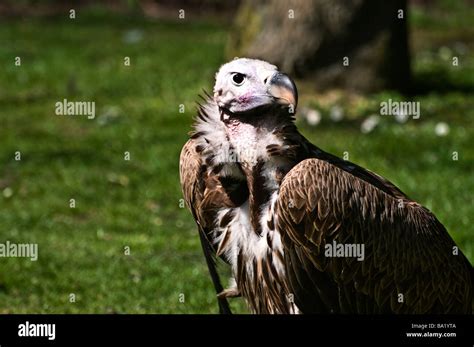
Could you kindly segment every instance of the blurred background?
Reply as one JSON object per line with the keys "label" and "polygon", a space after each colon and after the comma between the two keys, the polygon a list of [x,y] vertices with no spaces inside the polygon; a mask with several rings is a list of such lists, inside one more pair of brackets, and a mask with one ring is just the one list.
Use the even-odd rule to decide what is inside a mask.
{"label": "blurred background", "polygon": [[[237,55],[265,58],[296,78],[300,94],[297,122],[302,133],[318,146],[387,177],[411,197],[433,211],[470,260],[474,262],[474,178],[474,2],[465,0],[372,1],[366,0],[262,1],[172,0],[122,1],[65,1],[2,0],[0,12],[0,242],[38,243],[40,259],[0,258],[0,313],[217,313],[217,307],[193,219],[183,204],[178,175],[178,157],[194,118],[199,92],[212,89],[214,75],[221,64]],[[95,118],[55,115],[55,103],[64,101],[95,101]],[[402,111],[390,116],[380,114],[380,104],[389,100],[420,102],[421,116],[417,120]],[[231,302],[236,312],[247,312],[239,298]]]}

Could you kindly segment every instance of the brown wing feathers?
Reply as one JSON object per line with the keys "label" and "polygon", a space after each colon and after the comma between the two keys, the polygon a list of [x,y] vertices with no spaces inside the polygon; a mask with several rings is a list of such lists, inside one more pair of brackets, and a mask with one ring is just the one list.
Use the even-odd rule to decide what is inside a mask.
{"label": "brown wing feathers", "polygon": [[[454,243],[444,228],[429,211],[407,198],[390,184],[382,191],[377,186],[387,181],[379,181],[376,186],[366,181],[378,178],[370,173],[364,173],[361,178],[332,164],[320,159],[308,159],[295,166],[283,180],[277,208],[278,220],[277,226],[282,233],[285,252],[287,275],[298,306],[304,312],[347,312],[370,313],[382,312],[413,313],[425,313],[470,312],[472,299],[471,265],[461,253],[457,256],[453,254]],[[362,262],[350,257],[332,258],[324,256],[324,246],[335,241],[342,243],[365,244],[365,258]],[[400,198],[405,202],[400,205]]]}
{"label": "brown wing feathers", "polygon": [[[214,257],[215,252],[212,242],[209,241],[210,222],[210,218],[200,210],[205,194],[206,187],[206,182],[204,178],[206,170],[195,150],[196,145],[194,139],[190,139],[185,145],[182,150],[180,158],[180,179],[184,197],[196,221],[198,228],[201,244],[211,278],[215,287],[216,295],[224,291],[216,268],[216,261]],[[226,298],[222,296],[218,296],[218,300],[219,310],[221,314],[232,314]]]}

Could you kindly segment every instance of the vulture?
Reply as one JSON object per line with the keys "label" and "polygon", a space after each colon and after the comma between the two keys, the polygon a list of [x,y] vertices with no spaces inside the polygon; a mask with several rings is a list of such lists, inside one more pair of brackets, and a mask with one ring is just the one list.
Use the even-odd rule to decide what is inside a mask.
{"label": "vulture", "polygon": [[[221,66],[216,76],[213,93],[203,96],[193,128],[180,156],[180,180],[185,201],[195,220],[211,277],[214,283],[221,313],[230,313],[227,298],[242,297],[252,312],[260,314],[339,313],[373,314],[377,313],[418,314],[435,313],[473,313],[473,267],[456,245],[445,228],[429,210],[410,198],[388,180],[368,170],[326,152],[311,143],[298,132],[294,122],[298,96],[294,82],[270,63],[257,59],[237,58]],[[216,267],[218,257],[230,266],[232,277],[230,285],[223,289]]]}

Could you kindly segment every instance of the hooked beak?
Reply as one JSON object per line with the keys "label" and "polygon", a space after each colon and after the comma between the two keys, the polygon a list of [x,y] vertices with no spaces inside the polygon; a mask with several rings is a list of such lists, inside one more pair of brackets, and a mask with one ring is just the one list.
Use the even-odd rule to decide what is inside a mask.
{"label": "hooked beak", "polygon": [[286,106],[293,107],[294,110],[297,106],[298,96],[297,89],[295,84],[291,78],[285,74],[278,72],[272,76],[269,82],[268,81],[269,86],[268,90],[270,95],[275,99],[277,103]]}

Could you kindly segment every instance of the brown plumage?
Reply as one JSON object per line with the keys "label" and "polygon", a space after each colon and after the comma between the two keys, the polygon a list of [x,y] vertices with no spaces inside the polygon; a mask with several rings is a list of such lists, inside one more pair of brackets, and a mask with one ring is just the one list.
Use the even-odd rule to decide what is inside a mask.
{"label": "brown plumage", "polygon": [[[213,252],[231,266],[235,284],[225,290],[221,289],[214,262],[210,262],[210,271],[218,292],[221,308],[226,297],[242,295],[254,313],[471,313],[473,302],[473,267],[455,244],[443,226],[430,211],[408,197],[389,181],[374,173],[325,152],[308,142],[296,129],[288,105],[296,107],[296,87],[272,65],[257,60],[239,59],[223,66],[216,77],[215,96],[210,98],[201,106],[193,134],[182,150],[180,161],[180,174],[184,197],[197,222],[207,259]],[[364,250],[357,256],[346,251],[341,255],[329,251],[338,247],[345,250]]]}
{"label": "brown plumage", "polygon": [[[299,255],[301,262],[286,262],[287,272],[294,274],[296,280],[290,281],[296,304],[306,308],[308,312],[407,313],[471,313],[472,291],[471,266],[463,254],[453,255],[455,244],[443,226],[430,211],[396,191],[394,195],[386,185],[388,193],[383,191],[372,182],[365,180],[366,171],[358,167],[350,173],[324,160],[313,158],[299,163],[286,176],[281,186],[277,210],[279,230],[284,230],[283,239],[286,254],[290,257],[294,254]],[[324,246],[334,241],[365,244],[365,261],[358,261],[353,258],[324,258]],[[306,291],[325,293],[320,301],[305,295]],[[399,294],[403,294],[403,301],[399,303]],[[293,207],[288,209],[291,200]]]}

